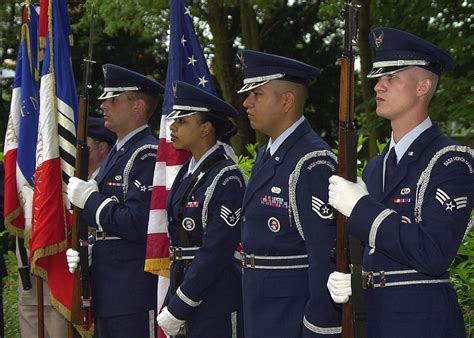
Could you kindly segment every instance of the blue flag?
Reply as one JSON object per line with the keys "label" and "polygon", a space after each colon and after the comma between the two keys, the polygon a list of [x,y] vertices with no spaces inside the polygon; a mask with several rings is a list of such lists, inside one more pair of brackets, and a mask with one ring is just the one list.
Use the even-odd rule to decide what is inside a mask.
{"label": "blue flag", "polygon": [[21,87],[20,116],[18,139],[18,166],[24,178],[30,186],[34,185],[34,177],[36,158],[36,149],[38,129],[39,101],[39,86],[38,79],[39,75],[38,52],[39,47],[38,28],[39,17],[33,5],[29,5],[27,11],[25,8],[25,21],[22,26],[21,30],[21,41],[16,68],[15,80],[12,88]]}
{"label": "blue flag", "polygon": [[177,80],[184,81],[216,95],[216,91],[212,81],[202,49],[196,36],[189,7],[185,0],[170,0],[170,6],[171,10],[170,17],[170,42],[164,101],[162,111],[162,115],[167,115],[172,111],[173,97],[172,83]]}

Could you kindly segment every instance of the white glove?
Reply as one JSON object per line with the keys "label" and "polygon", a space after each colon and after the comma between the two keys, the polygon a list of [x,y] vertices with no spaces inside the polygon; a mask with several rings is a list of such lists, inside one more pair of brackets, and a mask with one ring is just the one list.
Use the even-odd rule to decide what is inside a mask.
{"label": "white glove", "polygon": [[164,307],[156,319],[158,324],[168,336],[176,336],[180,330],[181,326],[185,321],[184,320],[180,320],[175,317],[168,311],[167,307]]}
{"label": "white glove", "polygon": [[75,177],[71,177],[68,184],[67,189],[68,200],[73,204],[82,209],[83,209],[85,204],[87,200],[93,192],[98,191],[97,181],[93,180],[85,181]]}
{"label": "white glove", "polygon": [[77,268],[80,261],[79,252],[71,248],[69,248],[66,252],[66,256],[69,269],[70,273],[74,273],[74,272]]}
{"label": "white glove", "polygon": [[366,186],[362,179],[358,177],[356,183],[351,182],[337,175],[332,175],[329,180],[329,204],[331,205],[340,212],[348,218],[351,214],[353,209],[357,203],[363,196],[368,195],[368,191]]}
{"label": "white glove", "polygon": [[332,298],[335,303],[346,303],[349,299],[352,294],[351,281],[351,275],[348,273],[344,273],[336,271],[329,275],[327,283],[327,287],[330,293]]}
{"label": "white glove", "polygon": [[[70,273],[74,273],[78,266],[80,262],[80,259],[79,252],[71,248],[69,248],[66,252],[66,256],[69,269]],[[88,263],[90,267],[91,265],[92,260],[91,256],[92,250],[92,245],[88,245]]]}

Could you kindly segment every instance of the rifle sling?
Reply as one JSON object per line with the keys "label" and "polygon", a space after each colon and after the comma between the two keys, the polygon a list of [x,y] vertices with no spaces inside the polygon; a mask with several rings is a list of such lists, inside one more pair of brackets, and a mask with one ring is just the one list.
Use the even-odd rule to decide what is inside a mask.
{"label": "rifle sling", "polygon": [[183,195],[178,212],[177,219],[179,223],[178,226],[178,231],[180,242],[180,247],[189,247],[189,241],[186,230],[184,228],[182,223],[185,210],[187,204],[198,185],[201,180],[207,175],[210,170],[215,164],[229,158],[223,154],[219,154],[209,159],[203,164],[201,169],[195,177]]}

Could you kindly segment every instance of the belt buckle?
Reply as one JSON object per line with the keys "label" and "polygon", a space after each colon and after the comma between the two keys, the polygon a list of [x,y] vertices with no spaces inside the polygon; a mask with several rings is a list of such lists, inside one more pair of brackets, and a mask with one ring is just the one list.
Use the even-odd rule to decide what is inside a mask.
{"label": "belt buckle", "polygon": [[[240,252],[242,265],[243,268],[255,268],[255,258],[254,254],[246,254],[244,251]],[[249,262],[246,260],[249,259]]]}
{"label": "belt buckle", "polygon": [[367,290],[368,289],[373,289],[374,287],[374,274],[371,270],[370,272],[364,272],[363,275],[364,284]]}
{"label": "belt buckle", "polygon": [[100,240],[105,240],[107,236],[106,237],[106,232],[104,231],[96,231],[95,235],[96,241],[97,239]]}
{"label": "belt buckle", "polygon": [[169,251],[170,260],[173,261],[180,260],[182,256],[181,247],[176,247],[170,246]]}
{"label": "belt buckle", "polygon": [[380,287],[384,288],[386,285],[386,280],[385,271],[381,271],[379,272],[380,276]]}

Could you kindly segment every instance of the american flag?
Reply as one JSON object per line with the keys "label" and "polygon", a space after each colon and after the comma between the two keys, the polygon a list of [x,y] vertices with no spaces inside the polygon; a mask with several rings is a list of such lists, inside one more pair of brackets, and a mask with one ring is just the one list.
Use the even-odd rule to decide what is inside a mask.
{"label": "american flag", "polygon": [[173,101],[173,94],[172,85],[173,81],[180,80],[197,86],[215,95],[216,94],[202,49],[195,33],[190,9],[185,0],[170,0],[170,39],[167,74],[160,126],[159,145],[153,185],[152,198],[148,229],[147,252],[145,266],[145,271],[159,275],[158,302],[160,308],[168,284],[167,279],[162,277],[169,277],[169,240],[167,230],[167,224],[166,200],[169,190],[178,171],[190,155],[187,151],[177,151],[173,148],[170,138],[169,123],[164,117],[172,111]]}

